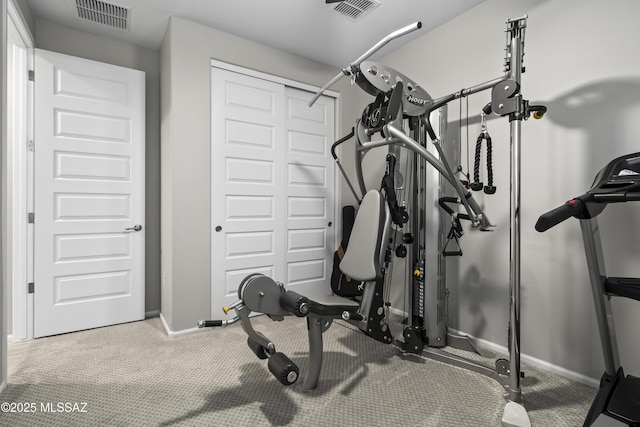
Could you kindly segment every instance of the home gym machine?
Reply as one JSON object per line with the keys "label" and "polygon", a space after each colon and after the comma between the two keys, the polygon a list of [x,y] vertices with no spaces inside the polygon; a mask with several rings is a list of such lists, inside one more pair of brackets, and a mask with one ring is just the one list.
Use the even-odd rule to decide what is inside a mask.
{"label": "home gym machine", "polygon": [[[322,335],[334,319],[344,319],[375,339],[385,343],[394,342],[385,317],[387,306],[383,296],[393,253],[400,247],[399,240],[409,245],[406,251],[412,263],[410,324],[403,331],[403,340],[394,341],[406,352],[420,354],[486,374],[500,381],[509,391],[503,419],[504,426],[529,426],[530,422],[521,402],[520,377],[520,162],[521,122],[531,115],[541,117],[547,108],[530,105],[520,94],[524,38],[527,16],[507,21],[504,75],[493,80],[434,99],[419,85],[402,73],[368,58],[389,42],[420,28],[419,22],[389,34],[325,85],[311,101],[311,106],[323,92],[344,76],[376,99],[365,108],[352,133],[334,144],[333,154],[337,145],[355,136],[357,182],[363,195],[361,201],[337,157],[336,161],[354,195],[360,204],[346,252],[340,266],[342,272],[365,283],[362,298],[356,301],[332,295],[302,295],[286,290],[284,285],[260,274],[250,275],[240,283],[238,301],[224,310],[234,309],[237,317],[229,321],[200,321],[199,327],[221,326],[240,321],[248,335],[248,345],[259,358],[269,358],[268,368],[284,384],[291,384],[297,380],[300,371],[290,359],[276,351],[273,343],[251,327],[249,312],[264,313],[274,320],[281,320],[286,314],[307,317],[309,340],[309,369],[303,385],[305,391],[316,387],[322,360]],[[446,109],[448,102],[491,89],[491,102],[483,109],[483,113],[509,117],[511,134],[511,202],[510,319],[508,333],[510,359],[500,372],[469,361],[430,349],[446,345],[447,339],[444,311],[446,290],[442,274],[443,260],[439,254],[441,241],[431,238],[433,227],[427,227],[424,212],[436,209],[438,197],[428,200],[424,188],[427,177],[427,163],[452,186],[455,196],[446,200],[455,204],[456,210],[444,203],[453,221],[468,220],[473,228],[485,231],[494,227],[471,193],[457,177],[446,158],[440,139],[431,123],[431,113]],[[366,190],[362,175],[362,158],[370,149],[388,146],[385,172],[380,189]],[[397,199],[403,178],[399,171],[401,149],[407,149],[413,171],[407,185],[413,189],[404,193],[406,200]],[[439,328],[440,337],[432,338],[428,331]],[[411,230],[407,233],[399,233],[405,226]],[[502,379],[509,377],[508,386]]]}
{"label": "home gym machine", "polygon": [[600,382],[599,390],[584,423],[585,427],[592,426],[597,427],[640,426],[640,377],[626,376],[620,363],[611,302],[611,296],[624,297],[640,301],[640,278],[607,277],[605,270],[604,258],[597,217],[608,204],[640,201],[640,152],[615,158],[598,172],[590,190],[586,193],[568,201],[563,205],[540,216],[535,227],[537,231],[543,232],[572,217],[579,219],[586,255],[588,269],[605,363],[605,371]]}

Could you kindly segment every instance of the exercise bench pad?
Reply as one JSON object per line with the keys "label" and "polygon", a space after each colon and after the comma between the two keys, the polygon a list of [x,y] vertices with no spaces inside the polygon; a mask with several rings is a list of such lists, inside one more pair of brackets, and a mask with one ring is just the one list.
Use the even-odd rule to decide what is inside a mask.
{"label": "exercise bench pad", "polygon": [[364,197],[358,210],[346,252],[340,264],[340,270],[345,274],[356,280],[363,281],[374,280],[380,273],[380,253],[385,220],[386,206],[379,191],[371,190]]}
{"label": "exercise bench pad", "polygon": [[319,290],[315,291],[305,291],[304,296],[309,300],[310,306],[310,313],[325,316],[332,316],[341,317],[343,312],[356,312],[359,308],[359,303],[356,301],[330,294],[325,290]]}

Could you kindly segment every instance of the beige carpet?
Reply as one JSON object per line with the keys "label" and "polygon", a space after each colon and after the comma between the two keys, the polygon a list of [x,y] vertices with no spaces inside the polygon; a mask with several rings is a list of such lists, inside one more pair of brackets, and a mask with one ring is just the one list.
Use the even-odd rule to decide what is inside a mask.
{"label": "beige carpet", "polygon": [[[505,403],[502,386],[488,377],[417,356],[404,355],[394,346],[381,344],[340,323],[335,323],[325,334],[325,358],[318,389],[311,392],[302,392],[302,380],[290,387],[283,386],[269,373],[265,361],[257,359],[246,345],[246,335],[238,324],[178,338],[167,338],[158,317],[143,321],[34,340],[26,343],[9,345],[10,372],[8,389],[0,396],[0,400],[36,410],[30,413],[0,413],[0,426],[394,426],[499,426]],[[525,405],[534,426],[580,426],[595,393],[595,389],[525,366],[528,377],[522,383]],[[254,319],[256,329],[265,334],[300,367],[301,375],[305,376],[307,359],[306,321],[291,317],[282,322],[273,322],[262,316]]]}

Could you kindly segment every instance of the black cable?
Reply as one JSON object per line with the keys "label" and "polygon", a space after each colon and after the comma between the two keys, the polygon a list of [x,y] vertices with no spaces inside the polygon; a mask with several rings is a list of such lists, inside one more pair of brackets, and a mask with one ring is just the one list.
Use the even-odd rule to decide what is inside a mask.
{"label": "black cable", "polygon": [[466,97],[466,131],[467,135],[466,139],[467,167],[467,173],[468,175],[470,169],[469,162],[469,104],[468,97]]}
{"label": "black cable", "polygon": [[468,124],[468,99],[467,102],[467,113],[466,122],[467,130],[466,153],[466,157],[467,165],[466,174],[463,170],[462,163],[462,124],[463,120],[462,115],[462,96],[459,100],[459,127],[458,132],[459,136],[458,153],[458,165],[456,173],[460,173],[467,179],[463,182],[467,189],[470,183],[469,172],[469,147]]}
{"label": "black cable", "polygon": [[458,156],[459,164],[459,169],[461,172],[462,166],[461,167],[462,158],[462,128],[462,98],[460,98],[459,101],[459,153],[459,158]]}

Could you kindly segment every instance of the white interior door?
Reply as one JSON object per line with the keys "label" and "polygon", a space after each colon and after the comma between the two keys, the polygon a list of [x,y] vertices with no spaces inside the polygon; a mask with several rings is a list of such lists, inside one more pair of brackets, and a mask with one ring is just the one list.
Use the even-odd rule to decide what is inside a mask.
{"label": "white interior door", "polygon": [[312,108],[306,107],[311,93],[289,88],[282,84],[212,66],[212,317],[219,318],[223,315],[219,308],[237,301],[239,284],[249,274],[262,273],[293,288],[305,286],[321,286],[329,290],[330,264],[334,234],[329,222],[333,221],[334,170],[329,151],[334,135],[333,98],[324,97]]}
{"label": "white interior door", "polygon": [[145,151],[144,72],[40,50],[35,51],[35,143],[34,336],[38,337],[144,319],[144,155]]}
{"label": "white interior door", "polygon": [[286,114],[285,118],[286,138],[287,208],[286,215],[287,245],[286,249],[287,287],[303,293],[318,289],[329,290],[332,256],[334,249],[334,162],[330,154],[330,148],[334,139],[334,99],[324,96],[320,97],[312,107],[308,106],[312,93],[287,86],[285,94],[286,98]]}
{"label": "white interior door", "polygon": [[243,278],[252,273],[260,273],[273,277],[283,277],[284,241],[284,231],[285,171],[281,164],[284,157],[284,109],[284,87],[279,84],[213,67],[212,72],[212,291],[212,309],[214,317],[220,317],[220,307],[238,300],[238,288]]}

